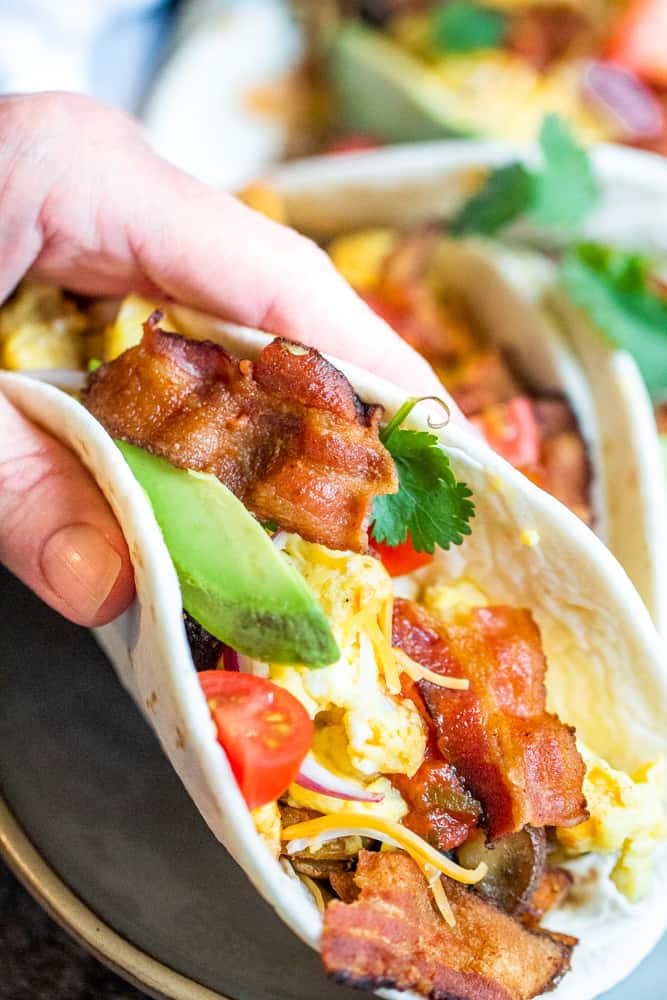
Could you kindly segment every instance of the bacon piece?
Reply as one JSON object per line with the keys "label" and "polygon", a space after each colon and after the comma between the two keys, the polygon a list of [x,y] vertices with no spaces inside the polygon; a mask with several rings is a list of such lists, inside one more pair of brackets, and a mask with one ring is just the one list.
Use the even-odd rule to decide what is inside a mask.
{"label": "bacon piece", "polygon": [[339,982],[371,990],[387,987],[414,991],[433,1000],[528,1000],[554,987],[569,967],[572,947],[543,933],[531,931],[455,881],[442,879],[456,922],[450,928],[434,909],[426,880],[413,860],[403,852],[360,852],[355,879],[360,891],[360,898],[349,905],[333,900],[325,911],[321,950],[326,970]]}
{"label": "bacon piece", "polygon": [[465,316],[462,302],[460,309],[452,309],[429,279],[434,253],[442,237],[440,224],[428,223],[413,228],[405,233],[384,261],[379,291],[366,297],[372,308],[386,319],[402,337],[434,366],[447,365],[458,362],[474,348],[474,334]]}
{"label": "bacon piece", "polygon": [[540,827],[548,825],[573,826],[588,817],[582,787],[585,767],[576,747],[574,730],[546,711],[545,662],[538,629],[527,610],[504,607],[476,608],[447,628],[414,603],[397,598],[394,609],[393,642],[417,662],[440,674],[469,678],[468,691],[449,690],[422,680],[418,686],[438,733],[438,747],[444,759],[453,764],[469,789],[485,808],[489,840],[494,840],[527,826]]}
{"label": "bacon piece", "polygon": [[465,415],[470,416],[477,414],[491,406],[506,402],[521,393],[521,386],[513,375],[503,354],[497,348],[488,348],[470,354],[457,369],[444,378],[444,383]]}
{"label": "bacon piece", "polygon": [[329,879],[332,889],[341,900],[345,903],[352,903],[358,898],[360,891],[355,878],[355,873],[351,871],[340,871],[330,873]]}
{"label": "bacon piece", "polygon": [[535,399],[534,410],[541,438],[538,474],[536,480],[539,485],[565,504],[589,525],[593,522],[593,514],[590,499],[590,491],[592,475],[589,456],[574,414],[566,399]]}
{"label": "bacon piece", "polygon": [[539,71],[544,71],[557,61],[572,55],[591,56],[595,45],[591,18],[563,3],[550,6],[535,5],[519,11],[511,18],[507,46],[522,56]]}
{"label": "bacon piece", "polygon": [[667,403],[662,403],[656,409],[656,420],[659,434],[663,435],[667,435]]}
{"label": "bacon piece", "polygon": [[275,521],[283,528],[333,548],[365,550],[373,496],[397,491],[397,481],[393,462],[377,436],[382,407],[365,405],[355,394],[346,377],[314,350],[279,338],[269,343],[254,362],[232,358],[222,347],[211,342],[190,340],[159,329],[159,312],[145,323],[143,342],[92,373],[83,402],[112,435],[162,456],[178,467],[214,473],[260,520]]}

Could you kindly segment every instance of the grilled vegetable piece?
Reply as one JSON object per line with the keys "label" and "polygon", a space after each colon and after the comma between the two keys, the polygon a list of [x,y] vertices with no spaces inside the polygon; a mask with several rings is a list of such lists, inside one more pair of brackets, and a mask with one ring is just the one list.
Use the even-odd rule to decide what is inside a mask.
{"label": "grilled vegetable piece", "polygon": [[330,873],[329,879],[332,889],[341,900],[345,903],[352,903],[358,898],[360,891],[355,879],[355,873],[351,871],[339,871]]}
{"label": "grilled vegetable piece", "polygon": [[499,840],[493,845],[487,846],[482,831],[457,849],[457,858],[463,866],[474,868],[483,860],[488,866],[488,872],[476,888],[482,897],[492,902],[509,915],[518,915],[528,908],[544,871],[546,855],[546,839],[544,829],[526,828]]}
{"label": "grilled vegetable piece", "polygon": [[395,600],[393,642],[418,663],[440,674],[468,678],[471,687],[466,691],[453,691],[421,680],[418,687],[438,733],[438,748],[446,761],[453,764],[467,787],[485,808],[489,840],[494,841],[529,825],[537,827],[549,825],[574,826],[588,816],[582,789],[585,766],[575,744],[574,730],[546,711],[545,660],[539,631],[528,610],[505,607],[479,607],[447,627],[411,601]]}
{"label": "grilled vegetable piece", "polygon": [[394,463],[377,436],[382,408],[364,404],[355,394],[346,377],[314,350],[279,338],[268,344],[254,362],[236,359],[213,342],[192,340],[159,330],[160,314],[155,312],[145,324],[142,342],[94,371],[83,402],[112,436],[148,450],[181,468],[213,473],[255,516],[333,548],[365,551],[373,497],[397,491]]}
{"label": "grilled vegetable piece", "polygon": [[325,880],[340,873],[344,873],[350,871],[353,861],[333,860],[304,857],[290,858],[294,870],[299,874],[305,875],[316,880]]}
{"label": "grilled vegetable piece", "polygon": [[325,968],[339,982],[371,990],[389,986],[402,990],[412,989],[426,997],[454,997],[460,1000],[526,1000],[552,988],[569,968],[572,946],[541,932],[531,931],[487,901],[447,878],[444,885],[456,923],[450,928],[433,908],[427,883],[415,862],[403,852],[361,852],[355,879],[361,894],[351,905],[332,900],[325,912],[321,946]]}
{"label": "grilled vegetable piece", "polygon": [[[367,846],[370,840],[354,835],[350,835],[326,841],[316,850],[305,849],[290,855],[290,860],[296,870],[315,878],[329,877],[330,872],[349,870],[362,847]],[[280,803],[281,825],[285,827],[317,818],[320,814],[313,810],[294,807]],[[306,870],[310,865],[314,865],[313,870]],[[322,874],[313,874],[319,869]]]}
{"label": "grilled vegetable piece", "polygon": [[224,644],[204,629],[200,623],[184,610],[183,616],[187,639],[195,668],[199,671],[216,669]]}
{"label": "grilled vegetable piece", "polygon": [[521,920],[527,926],[536,928],[545,914],[563,902],[573,884],[574,879],[570,872],[562,868],[548,868],[540,877],[535,887],[527,907],[521,914]]}

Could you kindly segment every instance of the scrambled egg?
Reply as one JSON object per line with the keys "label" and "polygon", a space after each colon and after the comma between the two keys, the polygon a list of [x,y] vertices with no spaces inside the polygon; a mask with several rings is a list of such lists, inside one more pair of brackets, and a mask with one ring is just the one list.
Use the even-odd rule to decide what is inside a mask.
{"label": "scrambled egg", "polygon": [[24,282],[14,297],[0,310],[0,366],[9,370],[40,369],[78,369],[83,367],[86,354],[86,333],[88,321],[75,302],[54,286],[35,282]]}
{"label": "scrambled egg", "polygon": [[[454,119],[463,120],[468,129],[490,135],[520,140],[535,139],[546,114],[555,113],[566,119],[582,141],[591,142],[613,138],[611,126],[590,109],[582,98],[582,81],[586,63],[585,59],[572,57],[560,59],[546,70],[537,70],[523,55],[504,48],[487,48],[466,52],[443,51],[433,44],[432,19],[427,13],[401,14],[391,22],[390,32],[396,42],[420,61],[422,65],[442,87],[442,100],[449,108]],[[492,0],[493,5],[509,9],[518,5],[518,0]]]}
{"label": "scrambled egg", "polygon": [[398,235],[394,230],[382,228],[368,228],[342,235],[334,239],[328,246],[328,253],[336,268],[357,291],[368,292],[376,290],[380,283],[384,262],[396,243]]}
{"label": "scrambled egg", "polygon": [[489,600],[486,594],[471,580],[465,577],[446,583],[436,583],[426,587],[422,599],[423,606],[434,616],[444,621],[452,620],[459,615],[464,614],[473,608],[488,606]]}
{"label": "scrambled egg", "polygon": [[[392,773],[414,774],[424,758],[425,738],[420,718],[411,702],[399,700],[398,671],[391,648],[392,582],[381,563],[369,556],[333,551],[291,535],[283,551],[316,595],[329,620],[342,655],[338,663],[317,670],[302,666],[270,664],[270,678],[294,694],[316,722],[312,754],[327,770],[382,796],[380,802],[361,802],[322,795],[292,784],[287,795],[291,804],[325,813],[366,812],[397,823],[407,812],[405,802],[386,776]],[[619,853],[611,877],[618,890],[634,902],[650,889],[653,854],[660,840],[667,836],[667,818],[663,805],[667,788],[667,764],[663,760],[647,763],[631,776],[612,767],[586,747],[579,747],[586,764],[584,790],[591,818],[573,828],[556,830],[559,842],[571,857],[590,852]],[[420,600],[429,612],[446,622],[474,608],[488,605],[490,599],[470,578],[462,577],[454,581],[426,583]],[[279,849],[280,819],[275,802],[253,812],[257,829],[275,852]]]}
{"label": "scrambled egg", "polygon": [[418,712],[410,701],[401,701],[397,669],[391,647],[391,622],[393,598],[392,581],[379,560],[350,552],[336,552],[291,535],[283,551],[305,579],[327,615],[341,653],[340,660],[328,667],[311,669],[306,666],[270,664],[270,678],[289,691],[302,703],[315,723],[316,730],[312,750],[317,761],[343,778],[355,780],[385,797],[378,803],[362,803],[322,796],[293,785],[289,797],[296,804],[328,812],[362,809],[395,821],[407,812],[402,799],[383,774],[414,774],[422,762],[425,750],[425,736]]}
{"label": "scrambled egg", "polygon": [[572,828],[557,830],[558,841],[573,856],[593,851],[603,853],[621,852],[610,877],[620,892],[634,902],[646,895],[650,889],[652,870],[652,856],[660,840],[667,836],[667,819],[664,809],[665,792],[667,788],[667,768],[664,759],[645,764],[631,776],[614,769],[602,759],[581,744],[579,748],[587,768],[583,789],[591,816],[588,820]]}
{"label": "scrambled egg", "polygon": [[276,858],[281,854],[281,818],[277,801],[271,801],[250,811],[257,831]]}

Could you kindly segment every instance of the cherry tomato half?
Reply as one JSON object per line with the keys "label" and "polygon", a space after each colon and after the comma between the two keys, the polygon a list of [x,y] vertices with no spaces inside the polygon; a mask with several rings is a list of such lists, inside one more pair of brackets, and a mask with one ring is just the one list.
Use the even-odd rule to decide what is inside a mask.
{"label": "cherry tomato half", "polygon": [[228,758],[232,770],[248,807],[252,809],[278,798],[295,778],[312,742],[313,724],[304,708],[293,695],[267,679],[248,674],[218,670],[199,672],[199,679],[217,729],[217,737]]}
{"label": "cherry tomato half", "polygon": [[516,467],[530,466],[538,463],[540,442],[539,431],[532,402],[527,397],[517,396],[507,402],[489,407],[477,415],[470,418],[472,423],[478,427],[491,447],[504,458]]}
{"label": "cherry tomato half", "polygon": [[627,6],[615,29],[607,51],[608,58],[649,81],[663,86],[667,85],[667,0],[635,0]]}
{"label": "cherry tomato half", "polygon": [[391,577],[397,577],[405,575],[431,562],[433,555],[423,552],[417,552],[414,547],[408,534],[406,541],[395,546],[389,546],[370,537],[369,544],[372,551],[376,553],[381,560],[385,568]]}

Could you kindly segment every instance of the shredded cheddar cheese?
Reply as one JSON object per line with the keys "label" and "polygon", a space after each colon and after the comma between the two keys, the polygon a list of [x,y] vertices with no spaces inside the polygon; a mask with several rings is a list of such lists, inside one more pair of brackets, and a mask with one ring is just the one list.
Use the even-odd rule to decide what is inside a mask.
{"label": "shredded cheddar cheese", "polygon": [[[406,851],[419,866],[423,872],[426,866],[466,885],[477,884],[485,875],[488,867],[482,862],[474,869],[466,869],[432,847],[420,837],[407,828],[379,817],[362,814],[348,813],[343,816],[337,815],[328,815],[284,828],[281,833],[282,840],[288,843],[288,853],[294,853],[342,836],[358,835],[389,842]],[[426,877],[431,881],[432,873]]]}
{"label": "shredded cheddar cheese", "polygon": [[431,865],[425,865],[422,869],[423,873],[427,879],[435,903],[441,915],[446,923],[450,926],[454,927],[456,922],[451,907],[441,880],[441,873],[435,869],[431,869]]}
{"label": "shredded cheddar cheese", "polygon": [[301,882],[308,890],[312,896],[318,911],[322,914],[324,914],[326,906],[323,894],[321,889],[317,882],[309,876],[302,873],[296,873]]}
{"label": "shredded cheddar cheese", "polygon": [[402,671],[406,673],[412,680],[427,680],[436,685],[446,688],[457,690],[467,690],[469,687],[469,681],[465,678],[457,678],[441,675],[419,664],[411,658],[399,648],[394,647],[393,652],[401,667]]}

